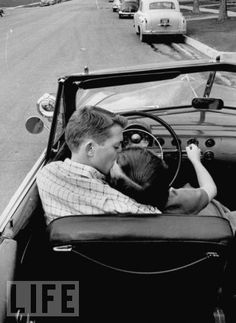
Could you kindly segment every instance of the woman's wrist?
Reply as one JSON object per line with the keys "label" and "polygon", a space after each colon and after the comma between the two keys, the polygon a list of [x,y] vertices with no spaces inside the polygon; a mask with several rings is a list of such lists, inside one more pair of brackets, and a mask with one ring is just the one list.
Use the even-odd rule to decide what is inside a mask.
{"label": "woman's wrist", "polygon": [[202,165],[201,160],[199,159],[193,159],[195,160],[191,160],[191,164],[192,162],[193,166],[197,166],[196,167],[200,165],[201,167]]}

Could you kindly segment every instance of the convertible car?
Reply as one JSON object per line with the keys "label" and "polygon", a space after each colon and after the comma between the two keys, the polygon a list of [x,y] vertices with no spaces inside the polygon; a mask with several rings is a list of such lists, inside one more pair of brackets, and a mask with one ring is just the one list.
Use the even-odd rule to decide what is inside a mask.
{"label": "convertible car", "polygon": [[[235,228],[228,220],[213,213],[195,215],[171,214],[150,215],[146,214],[115,214],[93,215],[73,214],[56,219],[46,226],[45,219],[35,180],[38,172],[45,164],[70,157],[70,152],[65,142],[64,131],[68,121],[73,112],[85,105],[96,105],[124,115],[128,118],[131,126],[124,131],[123,147],[131,142],[138,143],[144,137],[149,140],[147,148],[160,155],[168,165],[170,171],[169,186],[180,187],[189,182],[194,188],[197,184],[195,174],[186,156],[185,146],[194,141],[202,150],[202,162],[213,176],[218,188],[217,200],[232,210],[236,210],[236,202],[234,189],[236,180],[236,63],[216,61],[208,60],[184,61],[152,66],[148,65],[126,69],[90,72],[86,67],[83,73],[63,76],[58,79],[58,90],[54,101],[52,95],[44,95],[37,105],[40,116],[33,116],[26,121],[26,128],[32,133],[41,133],[49,119],[50,125],[48,145],[17,191],[0,217],[0,285],[0,322],[118,322],[203,323],[235,323],[236,295]],[[65,298],[65,286],[72,288],[77,284],[78,296],[73,304],[77,310],[73,312],[71,293]],[[148,131],[134,125],[146,123]],[[57,299],[54,293],[57,288],[61,291]],[[54,303],[53,314],[47,310]],[[36,287],[44,291],[36,293]],[[26,289],[30,294],[27,299]]]}

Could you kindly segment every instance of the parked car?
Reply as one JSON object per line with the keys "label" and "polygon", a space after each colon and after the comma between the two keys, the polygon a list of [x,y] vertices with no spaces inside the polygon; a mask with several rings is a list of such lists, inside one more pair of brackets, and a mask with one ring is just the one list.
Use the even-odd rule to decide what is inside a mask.
{"label": "parked car", "polygon": [[[59,78],[56,98],[50,94],[43,95],[37,102],[37,109],[41,116],[30,117],[26,122],[27,129],[33,133],[40,133],[44,128],[45,121],[51,122],[47,146],[14,195],[0,217],[0,321],[5,323],[18,322],[50,323],[55,322],[110,322],[114,321],[177,323],[199,323],[236,322],[235,237],[227,219],[209,215],[169,215],[164,213],[156,215],[138,214],[105,214],[95,215],[73,214],[56,219],[46,226],[44,215],[35,180],[38,172],[45,164],[70,157],[70,152],[65,142],[64,131],[70,117],[75,110],[89,104],[96,105],[124,115],[133,123],[142,121],[146,123],[160,144],[155,146],[151,137],[149,149],[157,153],[161,151],[170,171],[170,186],[179,187],[188,181],[192,186],[196,186],[196,176],[186,155],[185,146],[191,142],[197,143],[202,151],[202,162],[214,178],[218,188],[218,199],[230,209],[236,210],[236,203],[234,187],[236,180],[236,64],[209,60],[194,60],[173,62],[129,68],[90,72],[87,67],[84,73],[63,76]],[[62,291],[57,293],[58,309],[63,305],[63,317],[47,317],[47,306],[40,312],[42,304],[55,304],[55,287],[65,282],[79,282],[79,299],[75,304],[80,307],[79,317],[68,317],[66,310],[72,306],[71,295],[61,303]],[[28,294],[23,291],[16,297],[19,282],[31,284],[28,307],[23,306]],[[40,282],[45,282],[48,292],[44,290],[44,297],[35,302],[36,288],[41,287]],[[124,133],[124,147],[128,139],[133,138],[134,129]],[[17,284],[6,287],[11,280]]]}
{"label": "parked car", "polygon": [[145,41],[148,36],[155,35],[182,35],[186,34],[186,20],[182,14],[180,10],[179,4],[177,0],[141,0],[140,3],[139,9],[134,15],[134,27],[137,34],[139,35],[142,42]]}
{"label": "parked car", "polygon": [[112,6],[112,8],[113,12],[117,12],[119,9],[122,3],[122,0],[114,0]]}
{"label": "parked car", "polygon": [[41,0],[40,5],[41,6],[47,6],[57,4],[63,1],[61,0]]}
{"label": "parked car", "polygon": [[134,0],[124,0],[121,5],[118,11],[119,17],[120,18],[129,17],[133,17],[135,12],[137,12],[139,4],[138,5],[138,1]]}

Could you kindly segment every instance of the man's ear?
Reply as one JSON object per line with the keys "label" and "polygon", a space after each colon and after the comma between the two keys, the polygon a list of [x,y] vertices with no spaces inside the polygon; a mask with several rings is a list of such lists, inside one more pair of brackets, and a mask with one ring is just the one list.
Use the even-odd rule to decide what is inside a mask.
{"label": "man's ear", "polygon": [[95,142],[93,141],[88,141],[85,146],[85,150],[88,157],[93,157],[95,152]]}

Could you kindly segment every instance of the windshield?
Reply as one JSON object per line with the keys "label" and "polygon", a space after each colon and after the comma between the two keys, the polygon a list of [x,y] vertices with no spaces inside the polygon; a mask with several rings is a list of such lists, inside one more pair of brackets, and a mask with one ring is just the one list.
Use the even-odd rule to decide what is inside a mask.
{"label": "windshield", "polygon": [[175,9],[175,4],[173,2],[169,2],[168,1],[164,2],[154,2],[149,4],[149,8],[150,10],[161,9]]}
{"label": "windshield", "polygon": [[236,78],[233,78],[232,73],[220,72],[213,73],[211,72],[205,72],[203,73],[181,74],[174,78],[155,82],[136,83],[136,84],[94,89],[83,91],[79,90],[77,94],[77,108],[78,108],[86,104],[91,104],[106,108],[115,112],[122,112],[128,110],[136,110],[138,109],[147,110],[159,108],[165,108],[169,109],[177,107],[192,107],[192,100],[195,98],[209,97],[223,100],[225,106],[232,107],[236,107]]}
{"label": "windshield", "polygon": [[127,8],[131,7],[134,8],[138,8],[138,4],[136,2],[132,1],[125,1],[122,5],[122,7]]}
{"label": "windshield", "polygon": [[[119,16],[119,8],[113,6],[116,1],[98,0],[0,0],[0,13],[0,64],[1,68],[0,89],[1,124],[0,131],[1,138],[0,177],[1,186],[0,195],[0,213],[4,209],[24,179],[47,146],[52,122],[38,114],[36,103],[46,93],[56,97],[58,89],[58,80],[72,74],[101,70],[122,68],[126,70],[133,66],[142,66],[148,64],[172,64],[172,62],[195,61],[202,59],[214,60],[216,55],[210,51],[203,51],[201,47],[187,41],[186,35],[193,39],[201,40],[211,46],[210,41],[214,39],[214,46],[218,46],[216,41],[223,39],[224,47],[217,50],[234,52],[234,40],[226,41],[225,34],[217,38],[217,30],[224,27],[213,19],[207,20],[212,13],[192,14],[192,2],[187,9],[181,6],[181,10],[188,23],[181,17],[175,28],[168,15],[162,17],[161,26],[154,21],[144,25],[158,32],[161,27],[163,35],[150,35],[149,30],[144,30],[137,16],[141,11],[134,12],[134,17]],[[167,107],[191,105],[191,99],[196,95],[202,96],[209,75],[182,75],[166,81],[134,84],[130,86],[102,88],[90,91],[78,91],[76,105],[80,105],[89,102],[120,111],[127,109],[154,107]],[[209,96],[222,97],[226,105],[235,107],[235,81],[226,75],[217,75]],[[36,135],[29,134],[25,127],[26,120],[32,116],[41,116],[45,125],[44,131]],[[141,1],[137,1],[143,14],[148,8],[149,2],[154,10],[162,7],[171,9],[175,1]],[[63,102],[59,101],[58,120],[55,136],[55,141],[59,138],[64,126],[64,110]],[[228,22],[232,27],[227,27],[230,32],[236,22],[231,18]],[[165,35],[173,26],[174,34]]]}

